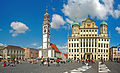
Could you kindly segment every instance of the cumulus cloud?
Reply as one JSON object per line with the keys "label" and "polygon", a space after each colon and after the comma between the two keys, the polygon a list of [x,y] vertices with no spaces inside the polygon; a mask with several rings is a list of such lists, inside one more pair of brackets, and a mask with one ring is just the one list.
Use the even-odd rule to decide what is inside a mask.
{"label": "cumulus cloud", "polygon": [[0,43],[0,46],[4,46],[4,44]]}
{"label": "cumulus cloud", "polygon": [[30,45],[35,46],[39,45],[37,44],[39,43],[33,43]]}
{"label": "cumulus cloud", "polygon": [[57,14],[53,14],[52,17],[51,28],[58,29],[66,23],[63,18],[63,17]]}
{"label": "cumulus cloud", "polygon": [[63,12],[65,16],[67,16],[72,20],[76,21],[81,22],[81,20],[85,19],[89,14],[92,18],[97,17],[99,19],[107,19],[108,15],[112,15],[113,17],[118,18],[120,16],[120,12],[119,7],[120,7],[118,4],[118,9],[114,10],[113,3],[114,5],[114,0],[68,0],[68,3],[63,5],[63,7],[62,12]]}
{"label": "cumulus cloud", "polygon": [[21,33],[24,33],[28,30],[30,29],[23,23],[21,22],[12,22],[10,26],[14,29],[8,31],[13,34],[11,35],[14,37]]}
{"label": "cumulus cloud", "polygon": [[73,21],[69,20],[71,19],[66,18],[66,22],[70,24],[73,24]]}
{"label": "cumulus cloud", "polygon": [[116,27],[115,30],[117,30],[120,35],[120,27]]}

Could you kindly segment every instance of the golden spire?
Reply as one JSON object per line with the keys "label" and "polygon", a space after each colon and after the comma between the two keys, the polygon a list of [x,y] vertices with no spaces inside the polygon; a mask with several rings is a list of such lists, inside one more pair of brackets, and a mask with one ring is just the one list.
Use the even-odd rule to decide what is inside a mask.
{"label": "golden spire", "polygon": [[46,8],[46,14],[48,10]]}

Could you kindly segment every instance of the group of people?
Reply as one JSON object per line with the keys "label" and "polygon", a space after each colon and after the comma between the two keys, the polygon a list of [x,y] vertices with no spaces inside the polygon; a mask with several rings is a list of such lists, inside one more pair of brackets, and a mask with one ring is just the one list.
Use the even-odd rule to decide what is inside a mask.
{"label": "group of people", "polygon": [[21,62],[21,60],[17,60],[16,59],[12,60],[4,60],[1,62],[3,67],[15,67],[16,64],[20,64]]}
{"label": "group of people", "polygon": [[55,64],[57,66],[59,66],[59,63],[60,61],[58,57],[56,60],[51,61],[49,58],[49,57],[46,59],[43,58],[43,55],[40,60],[41,64],[40,65],[46,66],[50,66],[50,63]]}

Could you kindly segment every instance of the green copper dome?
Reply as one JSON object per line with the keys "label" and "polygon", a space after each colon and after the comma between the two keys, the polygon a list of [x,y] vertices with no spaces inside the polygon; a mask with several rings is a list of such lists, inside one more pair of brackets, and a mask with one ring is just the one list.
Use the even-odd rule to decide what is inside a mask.
{"label": "green copper dome", "polygon": [[101,25],[106,25],[108,24],[104,21],[99,24]]}
{"label": "green copper dome", "polygon": [[79,25],[79,23],[75,22],[71,25]]}

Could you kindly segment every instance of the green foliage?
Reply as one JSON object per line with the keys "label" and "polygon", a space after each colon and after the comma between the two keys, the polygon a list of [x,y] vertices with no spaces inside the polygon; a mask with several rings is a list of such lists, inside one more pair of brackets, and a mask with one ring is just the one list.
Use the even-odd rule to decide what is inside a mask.
{"label": "green foliage", "polygon": [[14,54],[12,54],[11,57],[12,60],[16,58],[16,55]]}

